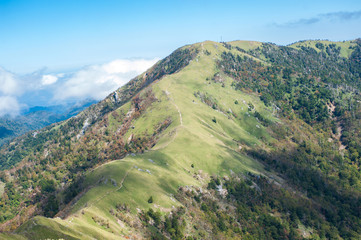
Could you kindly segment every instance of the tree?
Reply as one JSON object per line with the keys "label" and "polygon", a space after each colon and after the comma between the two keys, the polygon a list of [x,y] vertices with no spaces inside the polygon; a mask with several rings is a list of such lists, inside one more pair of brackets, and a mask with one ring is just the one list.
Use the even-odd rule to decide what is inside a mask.
{"label": "tree", "polygon": [[322,50],[324,49],[324,44],[323,43],[317,42],[315,46],[317,46],[315,47],[319,49]]}

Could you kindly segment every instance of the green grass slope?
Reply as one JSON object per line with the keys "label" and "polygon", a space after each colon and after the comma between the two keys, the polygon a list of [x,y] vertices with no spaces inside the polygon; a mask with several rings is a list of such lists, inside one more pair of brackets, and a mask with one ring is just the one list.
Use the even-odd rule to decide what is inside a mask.
{"label": "green grass slope", "polygon": [[262,44],[261,42],[253,41],[242,41],[238,40],[240,41],[232,41],[227,43],[233,46],[238,47],[247,51],[253,49],[254,49],[261,46]]}
{"label": "green grass slope", "polygon": [[[44,230],[37,230],[31,227],[25,231],[19,228],[17,232],[33,239],[43,237],[49,227],[57,233],[51,236],[66,236],[85,239],[91,238],[114,239],[127,236],[132,230],[125,228],[108,212],[120,203],[127,203],[135,214],[138,210],[146,210],[150,207],[163,212],[168,212],[182,204],[173,198],[180,186],[201,186],[207,183],[211,175],[215,174],[228,177],[232,173],[250,173],[271,175],[264,169],[263,165],[241,153],[241,149],[268,144],[273,141],[266,129],[253,115],[249,108],[250,102],[256,110],[272,121],[279,121],[272,114],[271,109],[265,107],[256,95],[243,93],[234,90],[228,77],[221,74],[216,81],[214,78],[219,71],[215,61],[225,49],[222,44],[211,42],[205,42],[195,45],[199,50],[198,56],[185,68],[179,72],[165,77],[150,86],[158,101],[148,108],[146,112],[132,123],[134,127],[125,135],[125,140],[132,135],[139,135],[154,127],[155,123],[167,116],[172,118],[172,123],[162,135],[158,142],[153,148],[142,154],[132,154],[123,159],[110,162],[98,167],[87,174],[85,181],[88,190],[81,196],[79,200],[69,206],[65,219],[41,219],[36,226]],[[94,217],[106,220],[109,227],[102,227],[94,221]],[[217,107],[211,106],[200,97],[207,94],[207,99],[211,99]],[[129,106],[124,104],[119,110],[126,110]],[[155,200],[152,204],[147,202],[150,196]]]}

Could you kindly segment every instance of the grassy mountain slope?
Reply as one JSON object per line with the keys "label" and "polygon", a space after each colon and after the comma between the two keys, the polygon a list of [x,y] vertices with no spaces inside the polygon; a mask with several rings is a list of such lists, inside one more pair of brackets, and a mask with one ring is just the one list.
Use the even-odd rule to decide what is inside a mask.
{"label": "grassy mountain slope", "polygon": [[[171,118],[173,123],[162,134],[158,142],[151,150],[139,155],[130,155],[126,158],[108,163],[97,168],[87,175],[83,187],[93,186],[69,210],[70,214],[65,221],[56,220],[65,226],[71,221],[73,229],[80,230],[85,227],[94,228],[91,216],[100,216],[106,220],[109,216],[109,210],[118,203],[128,203],[132,209],[138,208],[147,209],[150,205],[147,201],[151,195],[154,199],[153,206],[170,211],[174,207],[181,205],[173,196],[176,194],[179,186],[186,185],[202,186],[206,183],[209,175],[215,173],[228,176],[231,172],[238,173],[254,172],[256,174],[266,172],[261,164],[239,153],[239,148],[262,144],[259,138],[270,138],[264,127],[256,121],[255,117],[248,115],[248,103],[252,102],[259,111],[271,116],[270,112],[264,106],[257,97],[245,94],[240,94],[230,87],[231,82],[225,78],[223,83],[219,83],[205,79],[212,78],[218,68],[212,58],[220,54],[223,48],[221,44],[215,45],[210,42],[198,46],[215,52],[213,56],[208,56],[202,53],[185,68],[181,72],[165,77],[160,81],[152,85],[152,91],[158,101],[153,103],[142,116],[132,123],[135,129],[130,129],[124,137],[125,142],[132,134],[137,136],[152,128],[154,124],[166,117]],[[194,95],[197,91],[206,92],[228,112],[217,111],[204,103]],[[123,231],[114,218],[110,224],[115,226],[111,231],[117,230],[115,236],[109,235],[111,239]],[[236,119],[231,112],[236,112],[243,116],[243,120]],[[219,89],[224,97],[217,99]],[[242,104],[234,104],[237,99]],[[92,225],[84,226],[89,221]],[[124,105],[120,110],[130,106]],[[100,231],[99,236],[105,234]],[[205,69],[204,73],[198,70]],[[222,88],[221,84],[228,85]],[[206,67],[212,64],[212,68]],[[211,121],[216,118],[216,122]]]}
{"label": "grassy mountain slope", "polygon": [[[2,150],[8,161],[20,148],[23,160],[16,167],[2,172],[2,180],[6,182],[1,209],[8,217],[2,220],[4,229],[14,229],[20,223],[24,223],[14,231],[20,236],[31,239],[54,238],[78,239],[157,238],[180,238],[185,235],[201,238],[276,238],[283,237],[299,239],[303,237],[357,236],[356,231],[360,230],[355,210],[360,192],[359,183],[360,175],[355,172],[354,184],[340,175],[351,173],[359,160],[348,163],[349,149],[338,150],[341,139],[331,132],[341,119],[332,120],[333,113],[326,108],[333,104],[346,111],[340,102],[348,95],[357,98],[357,91],[320,98],[320,102],[309,106],[300,101],[306,85],[310,90],[330,87],[320,84],[295,84],[304,80],[302,65],[294,63],[305,50],[290,50],[301,45],[286,47],[281,51],[291,51],[290,56],[281,62],[277,46],[252,42],[234,42],[226,43],[204,42],[182,48],[98,104],[86,110],[77,117],[45,129],[42,142],[30,146],[25,143],[35,140],[24,137],[22,141],[11,143]],[[338,211],[331,216],[330,209],[340,210],[335,198],[349,208],[344,217],[345,221],[356,218],[355,222],[343,230],[333,217],[338,216]],[[352,55],[347,49],[357,43],[351,41],[348,46],[340,45],[339,57]],[[285,99],[276,94],[280,85],[289,86]],[[357,79],[350,77],[344,85],[357,87]],[[35,217],[26,221],[27,218],[38,213],[55,218]],[[316,51],[309,61],[318,61]],[[340,191],[341,195],[331,195],[332,190]],[[302,114],[306,111],[315,111],[310,116]],[[37,176],[31,176],[30,169],[36,172]],[[19,196],[26,196],[26,201],[21,201]],[[341,182],[344,188],[336,188]]]}

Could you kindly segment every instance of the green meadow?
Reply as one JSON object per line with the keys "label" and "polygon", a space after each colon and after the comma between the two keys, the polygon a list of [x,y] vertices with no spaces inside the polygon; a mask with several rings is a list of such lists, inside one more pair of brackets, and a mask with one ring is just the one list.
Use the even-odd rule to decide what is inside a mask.
{"label": "green meadow", "polygon": [[[42,238],[42,236],[50,236],[54,238],[79,239],[113,239],[126,236],[132,231],[120,225],[115,217],[109,213],[116,205],[125,203],[129,205],[133,214],[151,208],[164,214],[181,205],[174,197],[180,186],[202,186],[208,182],[211,175],[229,176],[233,173],[252,173],[270,175],[260,163],[242,153],[242,149],[271,143],[275,140],[270,136],[265,126],[254,117],[255,110],[271,122],[280,121],[272,113],[272,109],[267,107],[259,100],[259,96],[238,91],[231,86],[232,80],[228,77],[219,73],[216,62],[223,51],[228,51],[222,44],[208,41],[194,45],[199,51],[197,57],[181,71],[161,78],[144,90],[140,94],[151,89],[157,100],[138,118],[132,122],[132,126],[124,137],[125,142],[132,135],[150,134],[158,123],[170,118],[173,122],[162,134],[155,146],[142,154],[130,154],[123,159],[111,161],[88,172],[85,179],[86,191],[70,208],[70,213],[65,219],[37,217],[23,225],[17,232],[32,238]],[[233,42],[232,45],[248,49],[258,46],[256,42]],[[116,131],[117,122],[110,114],[108,131]],[[116,110],[119,114],[126,114],[131,107],[128,102]],[[94,217],[107,220],[108,227],[101,226],[94,221]],[[216,107],[209,106],[197,93],[212,100]],[[154,203],[147,203],[151,195]],[[251,104],[255,109],[249,109]],[[233,53],[242,54],[232,50]]]}

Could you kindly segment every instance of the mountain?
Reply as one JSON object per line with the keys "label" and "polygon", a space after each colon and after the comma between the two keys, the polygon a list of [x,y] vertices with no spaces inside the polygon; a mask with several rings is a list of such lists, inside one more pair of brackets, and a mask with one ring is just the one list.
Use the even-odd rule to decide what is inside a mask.
{"label": "mountain", "polygon": [[4,116],[0,117],[0,146],[9,141],[13,139],[30,131],[40,129],[53,123],[62,121],[67,119],[78,114],[79,112],[93,104],[97,102],[93,100],[85,100],[83,102],[63,105],[49,106],[38,106],[32,107],[24,111],[18,116]]}
{"label": "mountain", "polygon": [[361,229],[360,118],[361,39],[346,42],[304,41],[287,46],[247,41],[220,43],[208,41],[182,47],[100,102],[89,107],[74,117],[20,137],[2,147],[0,158],[0,219],[3,238],[16,239],[247,239],[359,239]]}

